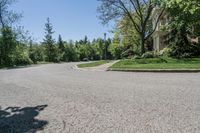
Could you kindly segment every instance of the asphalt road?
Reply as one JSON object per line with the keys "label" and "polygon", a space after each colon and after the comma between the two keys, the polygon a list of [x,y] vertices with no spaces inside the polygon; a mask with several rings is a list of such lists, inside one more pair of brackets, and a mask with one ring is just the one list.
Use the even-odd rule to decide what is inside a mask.
{"label": "asphalt road", "polygon": [[8,133],[12,132],[27,133],[43,132],[50,133],[138,133],[200,133],[200,73],[138,73],[116,72],[94,71],[85,71],[73,69],[76,63],[56,64],[43,65],[27,68],[4,70],[0,70],[0,133]]}

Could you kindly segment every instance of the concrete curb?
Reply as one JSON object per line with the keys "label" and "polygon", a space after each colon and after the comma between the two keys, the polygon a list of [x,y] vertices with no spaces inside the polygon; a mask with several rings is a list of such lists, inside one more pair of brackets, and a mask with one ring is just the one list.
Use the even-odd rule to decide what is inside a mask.
{"label": "concrete curb", "polygon": [[150,72],[165,73],[200,73],[200,69],[176,69],[178,70],[174,69],[116,69],[118,68],[114,69],[116,68],[112,69],[114,68],[110,68],[106,71],[114,71],[129,72]]}

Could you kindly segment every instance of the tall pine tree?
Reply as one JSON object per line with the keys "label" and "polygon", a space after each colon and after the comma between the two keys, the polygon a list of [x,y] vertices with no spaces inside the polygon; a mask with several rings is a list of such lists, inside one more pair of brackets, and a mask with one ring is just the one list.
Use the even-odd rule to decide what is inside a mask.
{"label": "tall pine tree", "polygon": [[66,61],[66,59],[65,48],[64,43],[62,39],[61,35],[59,35],[58,40],[58,44],[60,59],[62,61]]}
{"label": "tall pine tree", "polygon": [[56,48],[54,44],[55,44],[55,40],[53,38],[53,32],[54,34],[52,23],[51,25],[50,20],[51,19],[47,18],[47,23],[45,25],[45,36],[43,40],[43,42],[45,46],[46,50],[46,54],[47,58],[46,60],[50,62],[56,62],[55,56],[56,52]]}
{"label": "tall pine tree", "polygon": [[64,52],[65,48],[64,43],[62,39],[61,35],[59,35],[58,40],[58,46],[61,51]]}

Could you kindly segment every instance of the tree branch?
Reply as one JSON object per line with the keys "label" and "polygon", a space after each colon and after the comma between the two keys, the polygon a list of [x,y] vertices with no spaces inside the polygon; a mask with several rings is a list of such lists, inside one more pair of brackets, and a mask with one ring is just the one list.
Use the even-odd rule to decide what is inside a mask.
{"label": "tree branch", "polygon": [[141,12],[138,12],[138,9],[135,4],[132,0],[129,0],[133,6],[137,15],[138,15],[140,19],[139,20],[143,21],[143,18],[140,16],[142,16]]}
{"label": "tree branch", "polygon": [[120,4],[123,8],[124,12],[127,13],[128,17],[130,18],[137,32],[140,33],[141,31],[140,32],[140,27],[134,20],[132,16],[124,4],[121,0],[119,0]]}
{"label": "tree branch", "polygon": [[160,19],[163,14],[165,10],[165,8],[163,8],[157,19],[155,27],[154,26],[153,31],[144,39],[146,40],[154,33],[156,29]]}

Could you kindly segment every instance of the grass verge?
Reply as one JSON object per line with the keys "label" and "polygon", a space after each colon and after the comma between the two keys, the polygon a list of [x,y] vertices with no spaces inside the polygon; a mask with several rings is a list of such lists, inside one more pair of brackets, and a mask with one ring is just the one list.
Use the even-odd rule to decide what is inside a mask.
{"label": "grass verge", "polygon": [[139,70],[138,71],[159,71],[188,71],[200,71],[200,58],[191,58],[183,59],[165,58],[147,58],[145,59],[134,59],[122,60],[116,63],[108,69],[110,69],[110,70],[131,71],[131,70],[135,71]]}
{"label": "grass verge", "polygon": [[87,63],[85,63],[77,65],[79,68],[92,67],[94,67],[102,65],[110,62],[111,61],[105,60],[100,60],[102,61],[98,61]]}

